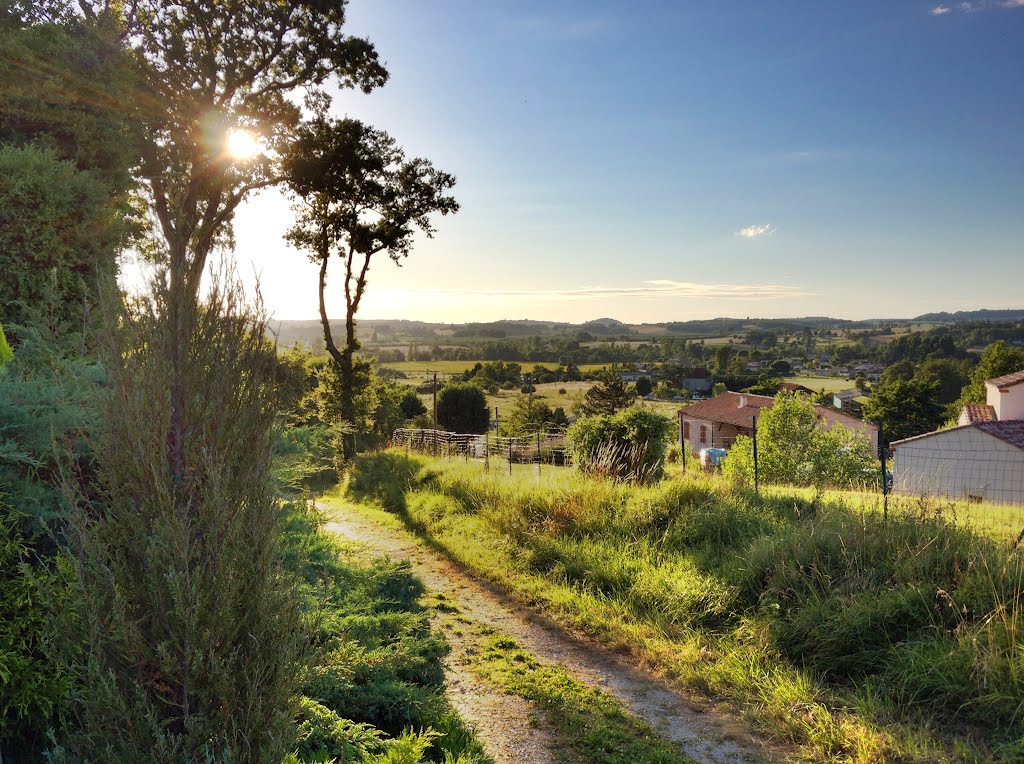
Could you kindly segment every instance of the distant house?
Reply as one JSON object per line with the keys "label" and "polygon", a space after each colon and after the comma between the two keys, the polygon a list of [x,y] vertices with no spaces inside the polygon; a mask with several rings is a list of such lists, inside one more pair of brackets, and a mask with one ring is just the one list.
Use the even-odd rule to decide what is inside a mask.
{"label": "distant house", "polygon": [[778,385],[777,392],[786,392],[792,394],[812,395],[816,392],[809,388],[799,384],[790,382],[783,382]]}
{"label": "distant house", "polygon": [[894,490],[905,493],[1010,503],[1024,503],[1024,370],[986,381],[986,404],[967,404],[959,417],[957,426],[894,442]]}
{"label": "distant house", "polygon": [[681,381],[682,387],[692,393],[707,393],[711,391],[713,386],[710,372],[704,368],[694,368],[687,371]]}
{"label": "distant house", "polygon": [[845,390],[833,394],[833,406],[839,410],[846,411],[854,415],[859,415],[861,410],[861,405],[856,399],[863,396],[862,392],[855,389]]}
{"label": "distant house", "polygon": [[859,374],[863,374],[866,379],[873,382],[878,382],[884,369],[883,365],[872,363],[857,364],[853,369],[854,375]]}
{"label": "distant house", "polygon": [[653,372],[646,369],[637,369],[639,370],[622,372],[619,375],[624,382],[630,383],[634,383],[643,377],[650,379],[652,378]]}
{"label": "distant house", "polygon": [[[753,430],[752,419],[773,406],[774,397],[741,393],[727,392],[708,400],[698,402],[679,410],[678,415],[683,431],[683,438],[689,442],[694,451],[710,447],[729,448],[739,435],[751,435]],[[815,403],[815,410],[820,426],[827,430],[840,423],[848,429],[861,432],[871,443],[873,448],[877,450],[878,442],[878,428],[855,417]]]}

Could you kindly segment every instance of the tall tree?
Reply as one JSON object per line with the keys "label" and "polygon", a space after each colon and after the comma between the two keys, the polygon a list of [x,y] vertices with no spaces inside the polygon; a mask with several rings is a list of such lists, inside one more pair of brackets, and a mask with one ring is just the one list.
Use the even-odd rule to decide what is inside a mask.
{"label": "tall tree", "polygon": [[1024,350],[1006,345],[1005,341],[999,340],[986,347],[979,362],[970,374],[970,380],[964,387],[961,393],[959,405],[971,403],[984,403],[986,399],[985,380],[1000,376],[1024,369]]}
{"label": "tall tree", "polygon": [[[237,207],[253,191],[280,183],[282,179],[274,158],[301,123],[302,109],[294,94],[300,90],[323,108],[330,100],[323,86],[330,80],[368,92],[386,81],[387,75],[369,41],[343,34],[347,2],[310,0],[270,2],[187,0],[135,0],[129,3],[112,3],[107,0],[78,0],[87,18],[117,24],[136,71],[135,116],[146,127],[138,172],[166,249],[172,286],[195,298],[208,256],[216,245],[230,241],[230,223]],[[245,131],[263,141],[269,151],[249,158],[233,155],[231,140],[233,131]]]}
{"label": "tall tree", "polygon": [[610,415],[632,404],[635,396],[631,394],[621,376],[611,371],[602,373],[597,383],[588,389],[576,407],[576,413],[583,416]]}
{"label": "tall tree", "polygon": [[[412,250],[414,235],[418,230],[430,238],[435,232],[429,217],[434,213],[447,214],[458,211],[458,203],[446,193],[455,185],[455,177],[434,168],[425,158],[408,159],[389,134],[352,119],[332,120],[320,117],[303,126],[285,162],[289,186],[298,199],[296,224],[288,233],[289,240],[319,265],[319,311],[327,349],[338,367],[341,384],[339,407],[343,420],[355,422],[355,399],[357,395],[355,353],[360,346],[356,336],[356,316],[366,289],[369,270],[374,258],[383,253],[398,265]],[[345,306],[345,336],[340,348],[333,335],[326,307],[327,272],[332,256],[342,262]],[[346,440],[346,457],[351,456],[351,440]]]}
{"label": "tall tree", "polygon": [[864,407],[864,419],[882,424],[886,443],[934,431],[943,423],[944,409],[938,399],[939,392],[938,383],[916,378],[911,380],[881,383],[875,387],[869,400]]}

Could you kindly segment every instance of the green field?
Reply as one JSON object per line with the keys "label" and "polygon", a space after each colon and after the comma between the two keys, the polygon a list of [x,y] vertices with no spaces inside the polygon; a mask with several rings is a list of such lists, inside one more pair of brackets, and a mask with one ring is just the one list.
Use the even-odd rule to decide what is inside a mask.
{"label": "green field", "polygon": [[784,377],[783,381],[802,385],[816,392],[823,389],[829,392],[837,392],[853,388],[853,382],[844,378],[805,376]]}
{"label": "green field", "polygon": [[[469,361],[410,361],[381,363],[380,366],[396,370],[411,375],[428,376],[433,373],[449,375],[459,373],[472,368],[476,362],[487,363],[487,361],[467,360]],[[553,370],[557,369],[559,365],[554,362],[535,362],[525,361],[519,362],[525,374],[535,366],[539,366]],[[582,372],[587,373],[607,368],[610,364],[584,364],[579,367]]]}

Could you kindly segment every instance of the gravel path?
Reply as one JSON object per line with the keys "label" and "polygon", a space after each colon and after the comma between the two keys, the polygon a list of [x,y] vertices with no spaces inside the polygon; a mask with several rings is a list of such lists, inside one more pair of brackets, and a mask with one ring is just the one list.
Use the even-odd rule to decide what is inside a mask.
{"label": "gravel path", "polygon": [[473,632],[483,624],[511,637],[540,661],[558,664],[583,684],[608,692],[667,739],[677,742],[684,753],[700,764],[750,764],[770,761],[765,752],[737,721],[705,710],[620,656],[573,636],[549,620],[517,604],[463,572],[444,557],[420,545],[411,533],[373,523],[351,506],[330,501],[328,530],[366,545],[370,549],[390,557],[409,560],[415,573],[442,604],[435,622],[447,635],[453,649],[447,660],[448,694],[455,707],[473,727],[489,752],[499,764],[528,761],[544,764],[557,761],[550,736],[529,702],[504,694],[465,669],[466,653],[477,643]]}

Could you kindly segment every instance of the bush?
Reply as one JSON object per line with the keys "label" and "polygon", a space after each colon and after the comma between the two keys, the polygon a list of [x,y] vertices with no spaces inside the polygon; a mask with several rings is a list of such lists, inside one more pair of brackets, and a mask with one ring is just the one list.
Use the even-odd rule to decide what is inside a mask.
{"label": "bush", "polygon": [[[270,476],[275,392],[260,316],[251,314],[239,292],[214,283],[202,308],[184,311],[179,324],[169,319],[169,295],[158,286],[152,297],[125,310],[105,352],[109,377],[103,397],[103,423],[94,442],[103,502],[79,501],[74,521],[75,575],[64,659],[74,679],[64,743],[74,759],[97,762],[146,761],[193,761],[205,753],[221,761],[278,761],[293,740],[293,700],[300,677],[297,665],[304,640],[296,582],[282,571],[280,562],[281,512]],[[170,404],[177,383],[181,404],[175,413]]]}
{"label": "bush", "polygon": [[489,430],[490,418],[486,396],[479,386],[467,383],[448,384],[439,391],[437,398],[437,415],[438,425],[451,432],[481,434]]}
{"label": "bush", "polygon": [[3,329],[3,325],[0,325],[0,367],[1,367],[13,358],[13,351],[9,344]]}
{"label": "bush", "polygon": [[0,749],[25,754],[43,743],[46,729],[61,706],[67,687],[67,673],[61,670],[55,659],[54,642],[57,625],[41,601],[44,590],[57,595],[61,588],[53,585],[57,577],[42,567],[34,566],[30,547],[18,528],[17,516],[4,504],[0,495]]}
{"label": "bush", "polygon": [[[862,485],[872,479],[875,462],[870,443],[862,434],[837,425],[826,431],[820,427],[813,405],[803,399],[779,393],[772,408],[763,411],[758,420],[758,466],[760,479],[767,483],[846,487]],[[754,474],[753,439],[740,435],[729,450],[723,466],[723,474],[743,483],[752,483]]]}
{"label": "bush", "polygon": [[583,418],[574,423],[567,432],[567,449],[578,468],[585,473],[633,482],[646,482],[660,478],[663,473],[667,441],[673,423],[665,417],[639,408],[630,408],[615,414]]}

